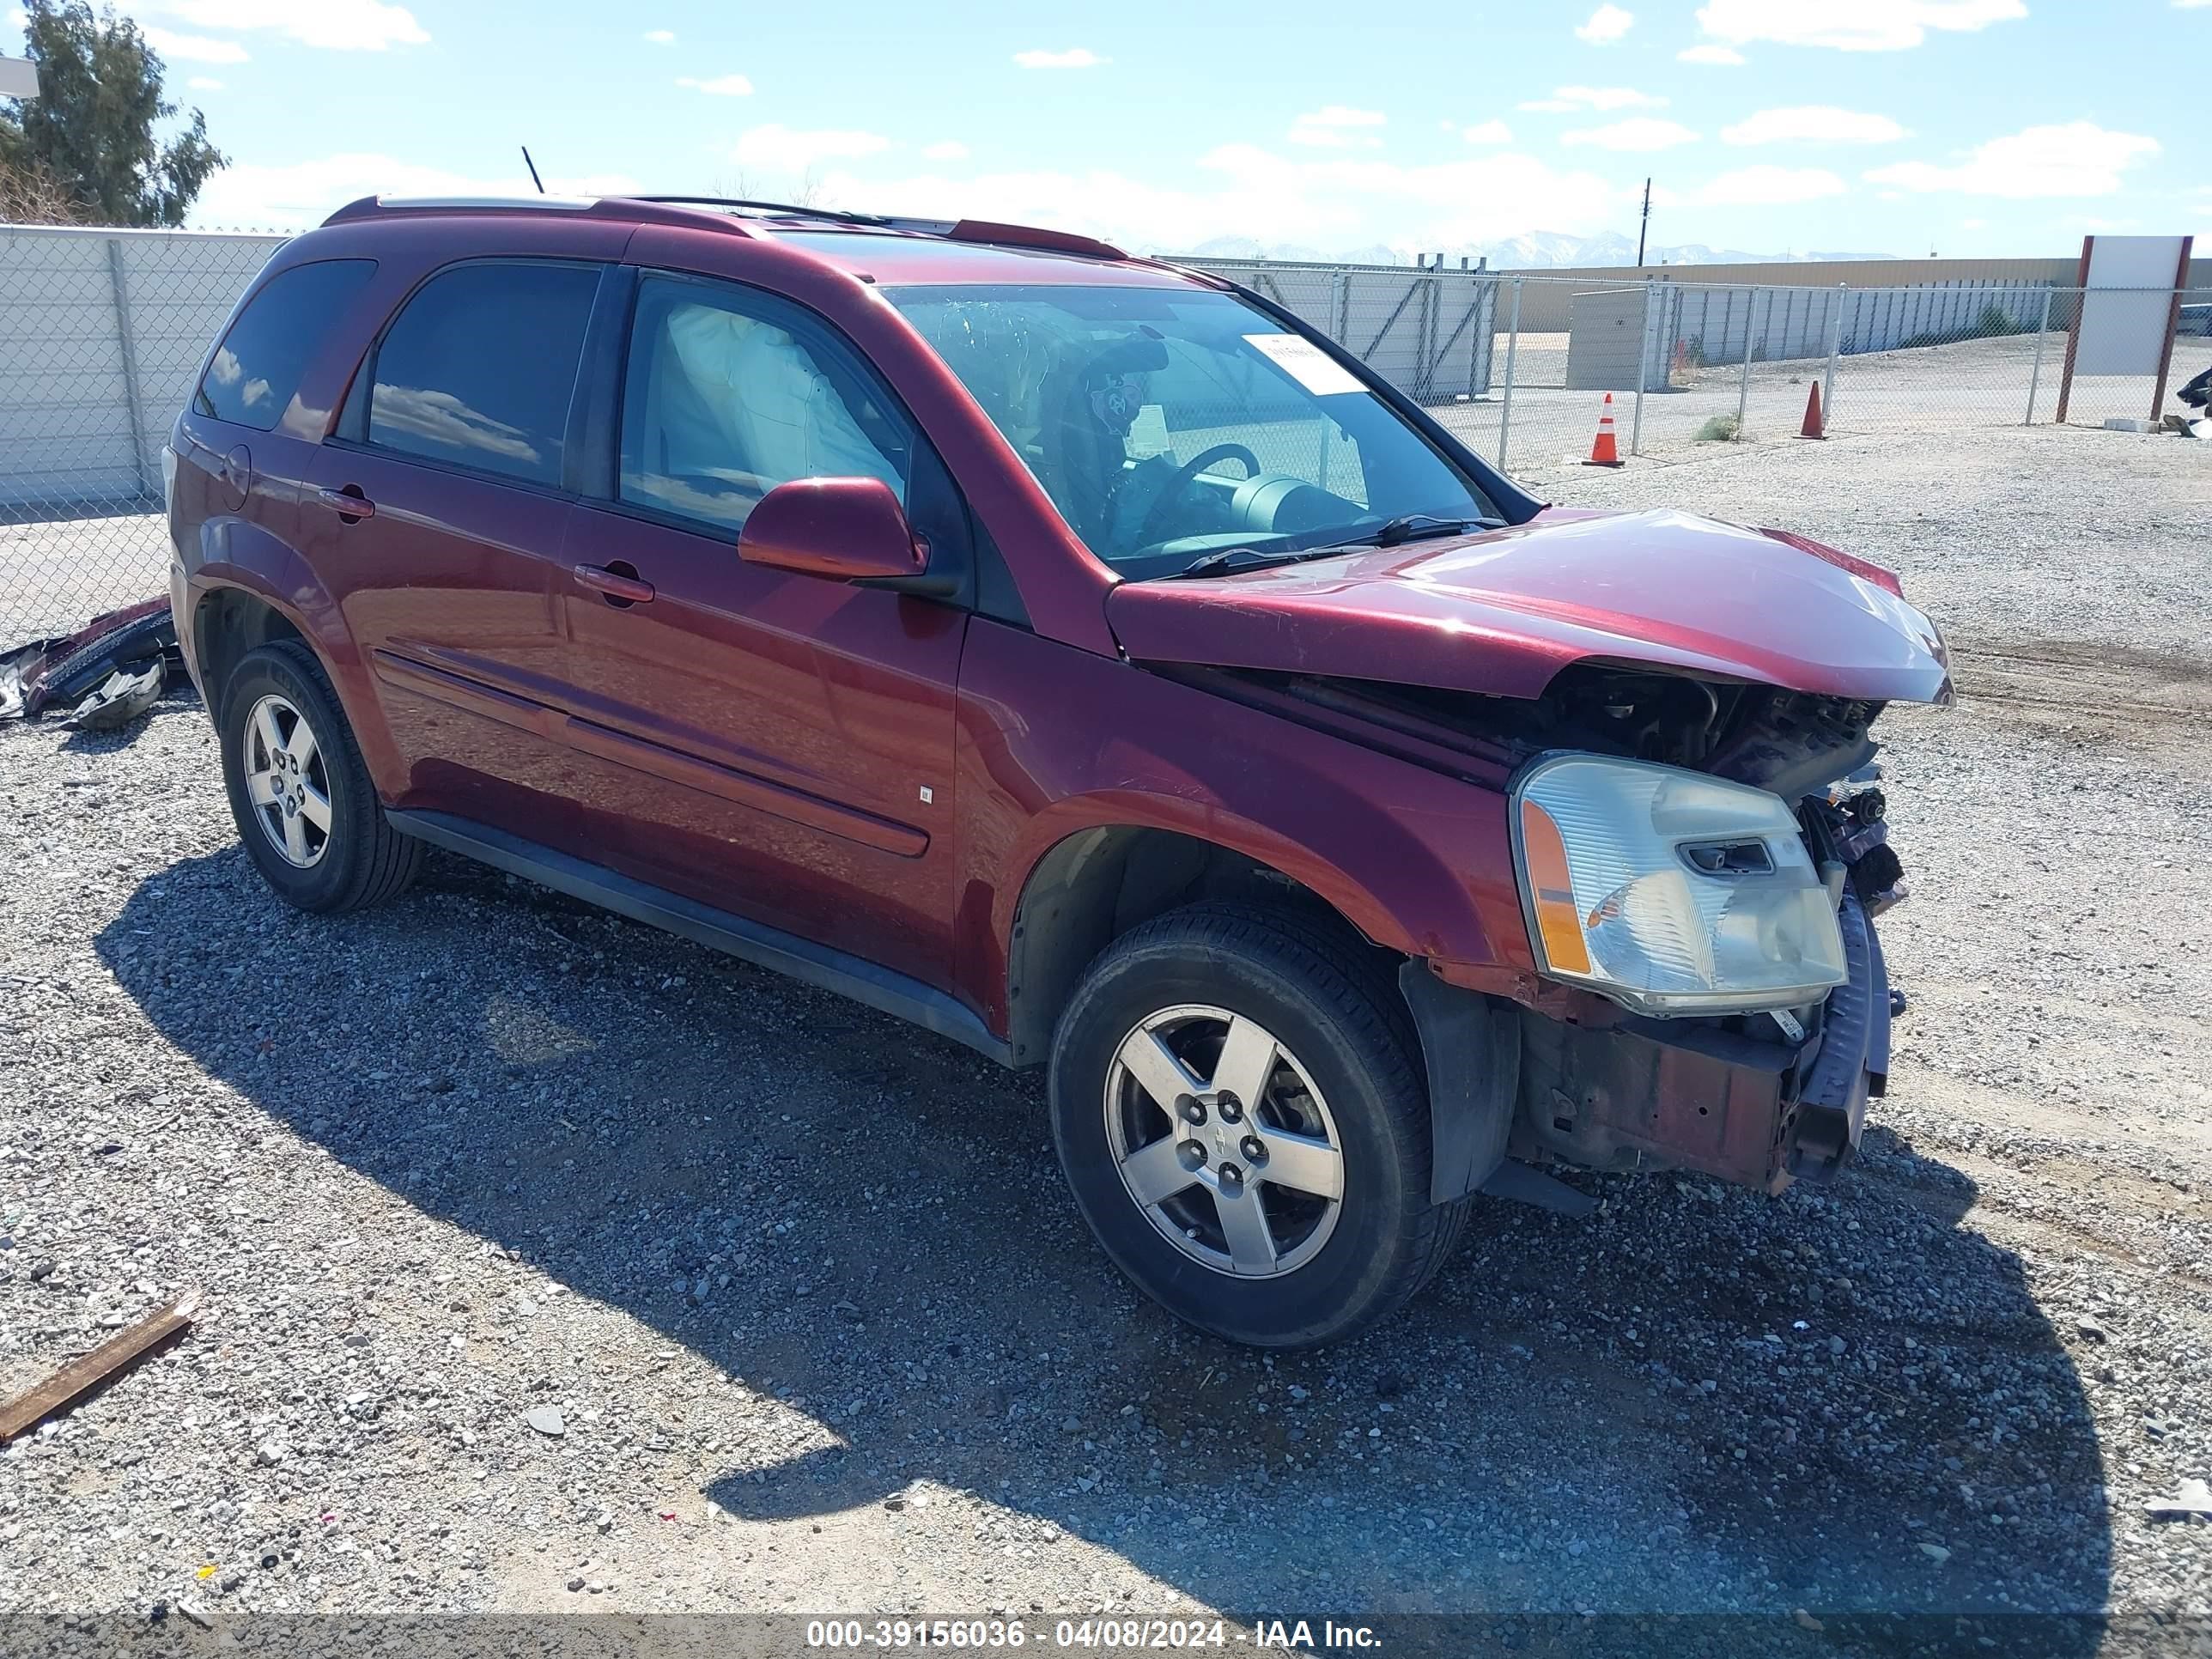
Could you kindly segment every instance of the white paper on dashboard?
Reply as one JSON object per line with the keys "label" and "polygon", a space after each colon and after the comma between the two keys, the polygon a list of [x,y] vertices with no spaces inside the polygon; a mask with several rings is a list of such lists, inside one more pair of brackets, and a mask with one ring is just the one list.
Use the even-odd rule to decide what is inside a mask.
{"label": "white paper on dashboard", "polygon": [[1310,392],[1321,395],[1364,392],[1367,389],[1354,375],[1322,351],[1316,343],[1302,337],[1287,333],[1249,334],[1243,337]]}

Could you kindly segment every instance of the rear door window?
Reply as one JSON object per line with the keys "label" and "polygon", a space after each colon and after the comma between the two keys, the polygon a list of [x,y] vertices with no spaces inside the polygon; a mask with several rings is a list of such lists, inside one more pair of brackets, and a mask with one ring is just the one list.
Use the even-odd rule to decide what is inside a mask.
{"label": "rear door window", "polygon": [[377,351],[365,434],[371,446],[549,486],[562,483],[564,447],[585,334],[602,270],[596,265],[546,263],[482,263],[457,267],[430,278],[404,307]]}
{"label": "rear door window", "polygon": [[332,321],[343,312],[377,267],[373,259],[309,262],[279,272],[260,288],[227,331],[195,393],[194,406],[199,414],[266,431],[274,428],[295,395],[313,352],[321,344]]}

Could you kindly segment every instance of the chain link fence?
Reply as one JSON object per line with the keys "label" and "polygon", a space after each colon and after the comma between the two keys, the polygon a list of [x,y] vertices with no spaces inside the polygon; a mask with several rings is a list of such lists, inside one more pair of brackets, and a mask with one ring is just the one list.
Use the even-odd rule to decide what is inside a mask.
{"label": "chain link fence", "polygon": [[[1605,392],[1613,392],[1620,452],[1668,462],[1722,453],[1731,444],[1796,441],[1817,387],[1826,434],[1928,433],[2058,420],[2082,425],[2153,417],[2153,378],[2068,375],[2066,357],[2081,291],[2024,280],[1862,289],[1620,282],[1449,269],[1192,260],[1254,288],[1346,347],[1508,472],[1542,481],[1588,456]],[[167,564],[160,449],[204,354],[246,286],[282,237],[0,226],[0,649],[76,629],[95,613],[161,592]],[[2161,415],[2178,409],[2172,393],[2212,365],[2212,289],[2162,295],[2179,320]]]}
{"label": "chain link fence", "polygon": [[163,592],[168,560],[162,511],[161,449],[203,357],[240,294],[283,237],[123,230],[0,227],[0,649],[80,629],[94,614]]}
{"label": "chain link fence", "polygon": [[[2212,366],[2212,289],[2155,292],[2177,312],[2178,329],[2163,396],[2153,375],[2069,375],[2067,351],[2084,291],[2023,281],[1835,289],[1632,283],[1607,286],[1577,278],[1502,276],[1491,390],[1437,410],[1445,423],[1502,469],[1525,477],[1547,477],[1589,456],[1604,392],[1613,392],[1620,453],[1670,462],[1721,453],[1729,444],[1796,441],[1814,418],[1823,436],[1917,432],[1936,436],[1968,428],[2056,422],[2063,390],[2069,424],[2100,427],[2109,418],[2146,422],[2180,410],[2173,392]],[[1555,325],[1540,331],[1516,325],[1523,309]]]}

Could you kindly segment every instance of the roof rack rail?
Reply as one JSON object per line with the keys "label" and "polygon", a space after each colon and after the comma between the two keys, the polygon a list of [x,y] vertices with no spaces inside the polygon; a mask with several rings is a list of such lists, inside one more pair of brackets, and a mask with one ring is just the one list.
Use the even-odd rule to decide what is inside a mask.
{"label": "roof rack rail", "polygon": [[1129,257],[1122,249],[1098,239],[1048,228],[969,219],[950,220],[881,215],[830,208],[800,206],[753,199],[705,196],[651,194],[623,198],[658,204],[721,206],[936,236],[949,240],[983,244],[1030,247],[1120,260]]}
{"label": "roof rack rail", "polygon": [[549,196],[366,197],[343,205],[323,222],[331,225],[392,213],[552,210],[605,216],[641,209],[671,210],[669,222],[715,222],[736,234],[749,234],[733,217],[709,214],[684,215],[683,209],[735,209],[751,215],[787,217],[984,245],[1030,248],[1120,261],[1131,258],[1122,248],[1093,237],[1043,228],[973,219],[948,220],[883,215],[715,195],[637,194],[599,198]]}
{"label": "roof rack rail", "polygon": [[715,206],[744,209],[756,212],[869,225],[886,225],[894,222],[879,216],[829,208],[811,207],[754,199],[697,195],[659,194],[624,195],[621,199],[665,205]]}
{"label": "roof rack rail", "polygon": [[1120,247],[1096,238],[1047,228],[963,218],[943,233],[949,240],[1000,246],[1024,246],[1115,260],[1126,260],[1130,257]]}
{"label": "roof rack rail", "polygon": [[422,196],[416,197],[377,194],[359,198],[339,207],[322,222],[326,225],[392,213],[494,210],[584,212],[595,206],[599,198],[562,195],[509,196],[483,195]]}

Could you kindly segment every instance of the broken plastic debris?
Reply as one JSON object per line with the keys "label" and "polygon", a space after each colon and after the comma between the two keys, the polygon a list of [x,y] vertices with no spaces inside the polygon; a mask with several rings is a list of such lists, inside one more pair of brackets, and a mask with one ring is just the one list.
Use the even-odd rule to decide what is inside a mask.
{"label": "broken plastic debris", "polygon": [[[35,718],[49,706],[70,707],[73,719],[85,713],[82,706],[120,670],[134,681],[157,668],[155,697],[170,673],[183,671],[169,600],[159,598],[105,614],[68,639],[37,641],[0,654],[0,718]],[[118,713],[118,725],[133,716]]]}
{"label": "broken plastic debris", "polygon": [[168,673],[167,665],[158,657],[149,663],[119,667],[109,674],[62,722],[65,728],[91,731],[118,730],[149,710],[161,696]]}
{"label": "broken plastic debris", "polygon": [[2145,1505],[2146,1511],[2154,1516],[2185,1517],[2195,1514],[2212,1517],[2212,1486],[2203,1479],[2190,1478],[2181,1480],[2173,1497],[2148,1500]]}

